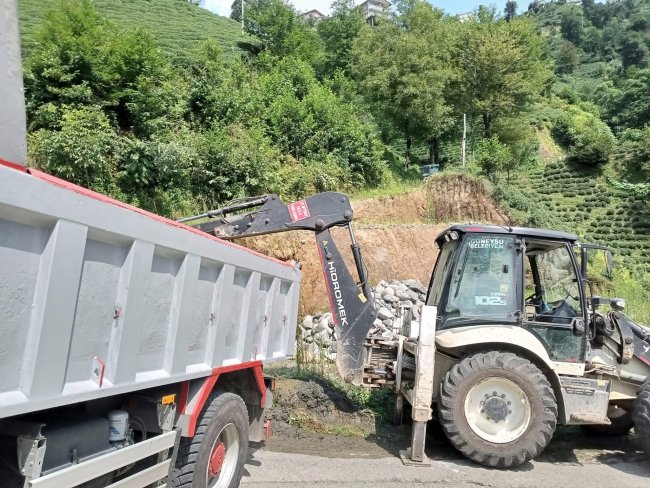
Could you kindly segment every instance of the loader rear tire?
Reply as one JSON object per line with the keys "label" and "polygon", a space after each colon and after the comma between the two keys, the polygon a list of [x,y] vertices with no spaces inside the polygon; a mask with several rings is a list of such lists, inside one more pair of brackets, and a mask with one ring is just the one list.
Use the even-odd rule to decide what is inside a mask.
{"label": "loader rear tire", "polygon": [[439,419],[446,435],[454,447],[470,460],[485,466],[500,468],[507,468],[520,465],[539,455],[551,440],[557,423],[557,405],[553,389],[544,374],[531,362],[512,353],[493,351],[467,356],[451,368],[442,381],[438,405]]}
{"label": "loader rear tire", "polygon": [[635,426],[635,430],[637,437],[639,443],[647,455],[650,455],[650,380],[647,380],[638,391],[633,410],[633,419]]}
{"label": "loader rear tire", "polygon": [[241,398],[236,394],[215,392],[210,395],[197,421],[194,438],[181,438],[172,484],[173,488],[237,488],[240,483],[248,450],[249,431],[248,414],[246,406]]}

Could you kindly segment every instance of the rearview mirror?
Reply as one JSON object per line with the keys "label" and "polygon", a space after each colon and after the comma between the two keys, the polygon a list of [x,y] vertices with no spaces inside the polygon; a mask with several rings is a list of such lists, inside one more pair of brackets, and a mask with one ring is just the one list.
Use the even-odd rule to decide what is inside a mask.
{"label": "rearview mirror", "polygon": [[[613,277],[613,259],[611,251],[607,247],[593,244],[581,244],[581,273],[584,280],[591,278],[600,274],[611,280]],[[591,272],[588,273],[588,266]]]}
{"label": "rearview mirror", "polygon": [[605,252],[606,272],[606,276],[610,279],[612,279],[613,275],[613,259],[611,251],[608,248]]}

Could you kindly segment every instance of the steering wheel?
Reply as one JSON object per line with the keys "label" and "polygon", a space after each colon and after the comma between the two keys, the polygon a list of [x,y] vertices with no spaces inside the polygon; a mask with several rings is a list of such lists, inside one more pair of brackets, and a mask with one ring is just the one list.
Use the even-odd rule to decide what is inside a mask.
{"label": "steering wheel", "polygon": [[552,284],[549,288],[549,292],[558,288],[561,287],[563,292],[566,294],[565,298],[562,300],[558,300],[553,303],[559,303],[558,307],[563,302],[565,302],[569,297],[576,301],[579,301],[579,297],[572,296],[570,289],[569,291],[566,286],[567,282],[574,282],[574,277],[570,273],[569,275],[558,281]]}
{"label": "steering wheel", "polygon": [[531,295],[525,298],[525,301],[526,303],[531,302],[534,300],[539,300],[541,299],[543,295],[543,291],[538,292],[535,292]]}

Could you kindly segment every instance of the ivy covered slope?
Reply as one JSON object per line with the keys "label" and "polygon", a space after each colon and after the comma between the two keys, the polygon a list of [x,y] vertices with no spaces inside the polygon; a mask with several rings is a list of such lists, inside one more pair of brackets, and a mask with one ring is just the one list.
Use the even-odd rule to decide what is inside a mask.
{"label": "ivy covered slope", "polygon": [[[211,38],[217,40],[224,51],[239,50],[238,45],[242,42],[250,42],[254,39],[248,35],[242,35],[240,24],[230,19],[218,16],[189,2],[177,0],[95,0],[94,4],[106,19],[125,29],[144,28],[148,30],[165,52],[175,58],[183,57],[192,49],[196,42]],[[53,0],[18,0],[21,31],[23,36],[24,49],[28,52],[33,48],[38,29],[50,8],[57,3]]]}

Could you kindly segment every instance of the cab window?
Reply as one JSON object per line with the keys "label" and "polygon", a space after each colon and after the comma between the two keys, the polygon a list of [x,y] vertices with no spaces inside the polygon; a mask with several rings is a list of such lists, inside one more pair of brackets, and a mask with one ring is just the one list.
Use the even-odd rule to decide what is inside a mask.
{"label": "cab window", "polygon": [[455,318],[512,321],[519,310],[516,289],[516,264],[515,238],[511,236],[476,234],[468,234],[463,242],[463,247],[450,284],[445,312],[449,321]]}
{"label": "cab window", "polygon": [[444,244],[437,259],[433,275],[430,286],[427,305],[433,305],[438,307],[445,283],[445,278],[448,274],[450,266],[452,266],[455,252],[459,242],[455,240]]}
{"label": "cab window", "polygon": [[[527,283],[527,291],[533,291],[527,298],[527,309],[533,312],[535,321],[559,324],[570,324],[574,318],[582,316],[582,311],[577,272],[567,247],[562,245],[553,249],[538,249],[532,246],[537,252],[527,252],[531,270],[530,274],[526,273],[527,280],[532,279],[532,283]],[[535,309],[530,309],[531,304]]]}

